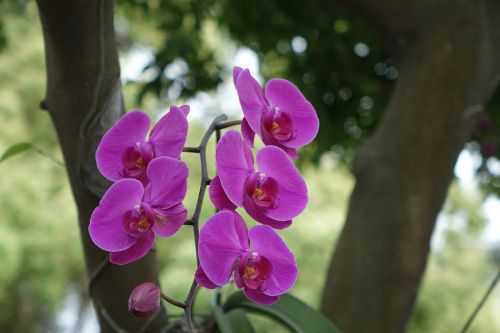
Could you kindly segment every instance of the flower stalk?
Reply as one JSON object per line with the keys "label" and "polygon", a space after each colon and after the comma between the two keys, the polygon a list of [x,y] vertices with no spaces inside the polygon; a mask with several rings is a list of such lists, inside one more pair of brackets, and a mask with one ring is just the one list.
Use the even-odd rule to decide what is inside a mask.
{"label": "flower stalk", "polygon": [[[200,154],[201,176],[199,191],[195,210],[191,218],[186,221],[184,225],[192,225],[197,262],[199,266],[198,242],[199,244],[199,220],[207,186],[211,180],[208,175],[208,169],[206,155],[206,150],[208,143],[214,132],[217,132],[217,139],[220,135],[220,130],[229,127],[239,125],[241,121],[222,122],[228,118],[224,115],[221,115],[215,118],[205,133],[198,147],[185,147],[184,152],[196,153]],[[184,302],[185,318],[188,330],[191,333],[195,332],[193,321],[193,306],[198,288],[198,284],[194,278],[192,284]]]}
{"label": "flower stalk", "polygon": [[[319,125],[314,109],[293,84],[283,79],[272,79],[266,86],[266,97],[248,71],[235,67],[235,84],[245,117],[241,120],[224,122],[228,117],[221,115],[213,119],[197,147],[185,147],[188,125],[187,119],[190,109],[189,105],[173,106],[149,131],[151,120],[147,114],[138,110],[128,113],[112,126],[103,137],[96,151],[96,160],[99,171],[114,183],[106,192],[91,216],[88,230],[93,242],[100,248],[110,253],[109,261],[118,265],[125,265],[143,258],[153,247],[156,237],[171,237],[184,225],[192,226],[197,266],[191,286],[183,302],[162,293],[158,285],[148,281],[136,287],[129,298],[129,311],[136,316],[151,316],[159,311],[162,297],[167,303],[183,309],[186,327],[189,333],[196,333],[193,317],[193,307],[199,286],[218,290],[216,296],[220,304],[220,288],[230,282],[233,275],[235,285],[252,301],[266,305],[275,304],[281,295],[289,291],[296,281],[298,270],[293,254],[275,230],[289,227],[294,219],[305,209],[308,200],[307,185],[292,160],[298,158],[297,149],[310,142],[316,135]],[[191,218],[182,202],[186,197],[189,168],[180,158],[182,152],[199,154],[201,177],[196,205]],[[214,178],[208,177],[207,146],[214,132],[216,144],[215,154],[216,174]],[[217,212],[200,227],[200,216],[208,185],[208,194]],[[236,208],[242,208],[256,221],[262,224],[249,229]],[[257,134],[266,146],[258,150],[254,158],[253,141]],[[241,124],[241,133],[231,129],[222,135],[222,130]],[[99,275],[92,274],[92,282]]]}

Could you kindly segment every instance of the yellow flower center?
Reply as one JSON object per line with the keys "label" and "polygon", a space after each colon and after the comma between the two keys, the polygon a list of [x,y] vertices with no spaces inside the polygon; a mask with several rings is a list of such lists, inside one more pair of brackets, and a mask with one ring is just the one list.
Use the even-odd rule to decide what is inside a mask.
{"label": "yellow flower center", "polygon": [[145,166],[145,162],[143,158],[141,157],[139,157],[136,161],[136,166],[139,168],[143,168]]}
{"label": "yellow flower center", "polygon": [[150,226],[150,224],[147,218],[142,218],[137,224],[137,230],[141,232],[144,232],[148,230]]}
{"label": "yellow flower center", "polygon": [[263,196],[264,192],[261,188],[256,188],[254,192],[254,196],[259,199],[260,198]]}
{"label": "yellow flower center", "polygon": [[248,279],[254,279],[256,277],[257,273],[255,267],[251,266],[246,266],[245,268],[245,272],[244,277]]}
{"label": "yellow flower center", "polygon": [[280,127],[278,123],[277,122],[273,122],[271,128],[271,132],[275,132],[279,131]]}

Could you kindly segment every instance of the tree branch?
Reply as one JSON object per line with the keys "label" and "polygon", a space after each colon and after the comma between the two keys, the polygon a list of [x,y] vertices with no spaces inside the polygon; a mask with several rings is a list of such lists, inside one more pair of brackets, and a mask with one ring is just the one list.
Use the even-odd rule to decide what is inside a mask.
{"label": "tree branch", "polygon": [[385,47],[393,57],[399,57],[408,51],[417,40],[436,30],[436,26],[441,26],[447,22],[455,20],[454,15],[458,12],[468,15],[468,13],[462,9],[469,8],[473,12],[477,12],[477,7],[488,1],[493,3],[496,0],[479,0],[475,1],[463,0],[349,0],[333,0],[342,4],[364,19],[376,29],[383,39]]}
{"label": "tree branch", "polygon": [[453,11],[439,11],[439,3],[435,10],[447,17],[431,31],[422,35],[409,46],[407,52],[398,59],[400,75],[382,120],[375,134],[357,153],[353,167],[356,183],[351,198],[346,222],[339,239],[329,269],[322,306],[322,310],[345,332],[403,332],[409,320],[426,264],[430,240],[437,215],[445,199],[448,187],[453,177],[453,166],[477,119],[496,86],[500,57],[497,46],[500,42],[497,34],[491,34],[491,27],[500,28],[498,20],[493,21],[491,15],[483,6],[482,2],[460,2],[456,3]]}
{"label": "tree branch", "polygon": [[93,277],[97,271],[98,278],[92,280],[91,296],[97,311],[102,332],[115,332],[117,325],[133,332],[155,332],[167,323],[167,316],[163,311],[151,321],[131,316],[128,312],[126,306],[130,293],[135,286],[146,281],[158,282],[158,269],[154,250],[145,257],[132,265],[120,266],[109,264],[102,268],[102,262],[107,261],[107,254],[93,245],[87,230],[92,211],[98,204],[101,196],[109,185],[99,173],[95,164],[95,150],[103,134],[124,112],[121,88],[119,66],[114,36],[113,17],[114,11],[113,0],[67,0],[63,1],[37,0],[44,35],[47,73],[47,90],[43,105],[49,112],[57,132],[73,194],[77,205],[82,242],[88,274]]}

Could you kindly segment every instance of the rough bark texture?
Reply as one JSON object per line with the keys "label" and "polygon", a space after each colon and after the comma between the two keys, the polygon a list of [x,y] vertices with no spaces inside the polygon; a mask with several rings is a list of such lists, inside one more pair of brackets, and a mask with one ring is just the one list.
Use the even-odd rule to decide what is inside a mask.
{"label": "rough bark texture", "polygon": [[332,258],[325,287],[322,310],[344,332],[352,333],[363,332],[402,332],[406,329],[426,265],[432,231],[453,176],[453,167],[460,151],[469,136],[470,131],[497,84],[500,67],[500,7],[496,1],[455,1],[343,0],[344,3],[372,23],[382,35],[389,51],[397,60],[400,75],[382,120],[375,134],[356,154],[353,166],[356,183],[350,201],[347,218]]}
{"label": "rough bark texture", "polygon": [[[113,0],[37,0],[45,39],[47,78],[47,91],[43,106],[48,109],[57,132],[64,157],[68,175],[77,206],[87,271],[90,277],[106,259],[108,255],[94,246],[87,231],[90,215],[99,202],[100,197],[109,185],[100,175],[95,165],[95,150],[103,133],[123,114],[124,110],[121,90],[119,66],[114,36],[113,17],[114,11]],[[91,295],[97,310],[102,332],[117,332],[120,326],[131,332],[158,332],[167,322],[166,313],[162,311],[152,319],[142,319],[134,317],[128,313],[127,304],[129,294],[136,285],[145,281],[158,282],[158,270],[155,253],[151,251],[145,258],[131,265],[124,266],[106,265],[93,284]]]}

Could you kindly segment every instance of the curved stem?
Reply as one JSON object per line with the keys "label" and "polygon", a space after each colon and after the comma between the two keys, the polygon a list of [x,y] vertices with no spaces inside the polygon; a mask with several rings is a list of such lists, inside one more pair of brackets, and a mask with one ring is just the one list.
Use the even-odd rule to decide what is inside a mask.
{"label": "curved stem", "polygon": [[200,147],[184,147],[183,150],[183,152],[194,153],[200,153]]}
{"label": "curved stem", "polygon": [[491,283],[480,301],[468,319],[461,331],[461,333],[466,333],[475,318],[493,290],[500,279],[500,270],[499,270],[496,275],[496,276]]}
{"label": "curved stem", "polygon": [[185,309],[186,307],[185,303],[182,302],[170,297],[162,292],[161,295],[160,293],[162,299],[171,304],[177,307]]}
{"label": "curved stem", "polygon": [[[197,263],[199,267],[198,243],[199,241],[199,218],[200,216],[207,185],[209,185],[211,180],[208,175],[208,171],[206,155],[206,149],[208,142],[215,131],[219,132],[221,128],[226,128],[231,126],[238,125],[241,121],[233,121],[225,123],[221,123],[228,117],[224,115],[216,117],[206,131],[198,147],[187,147],[183,150],[186,152],[200,153],[201,174],[201,178],[198,197],[195,210],[192,216],[185,224],[191,224],[193,227],[193,231]],[[194,278],[192,284],[184,303],[185,307],[185,319],[187,324],[188,332],[193,333],[195,330],[192,318],[192,311],[195,298],[198,287],[198,284]],[[217,134],[218,139],[221,134]]]}
{"label": "curved stem", "polygon": [[242,120],[233,120],[235,121],[230,121],[218,124],[216,127],[217,132],[220,133],[220,130],[223,129],[238,125],[240,125],[242,122]]}
{"label": "curved stem", "polygon": [[65,164],[52,155],[44,151],[36,146],[33,146],[34,151],[40,155],[50,160],[56,164],[64,168],[65,166]]}

